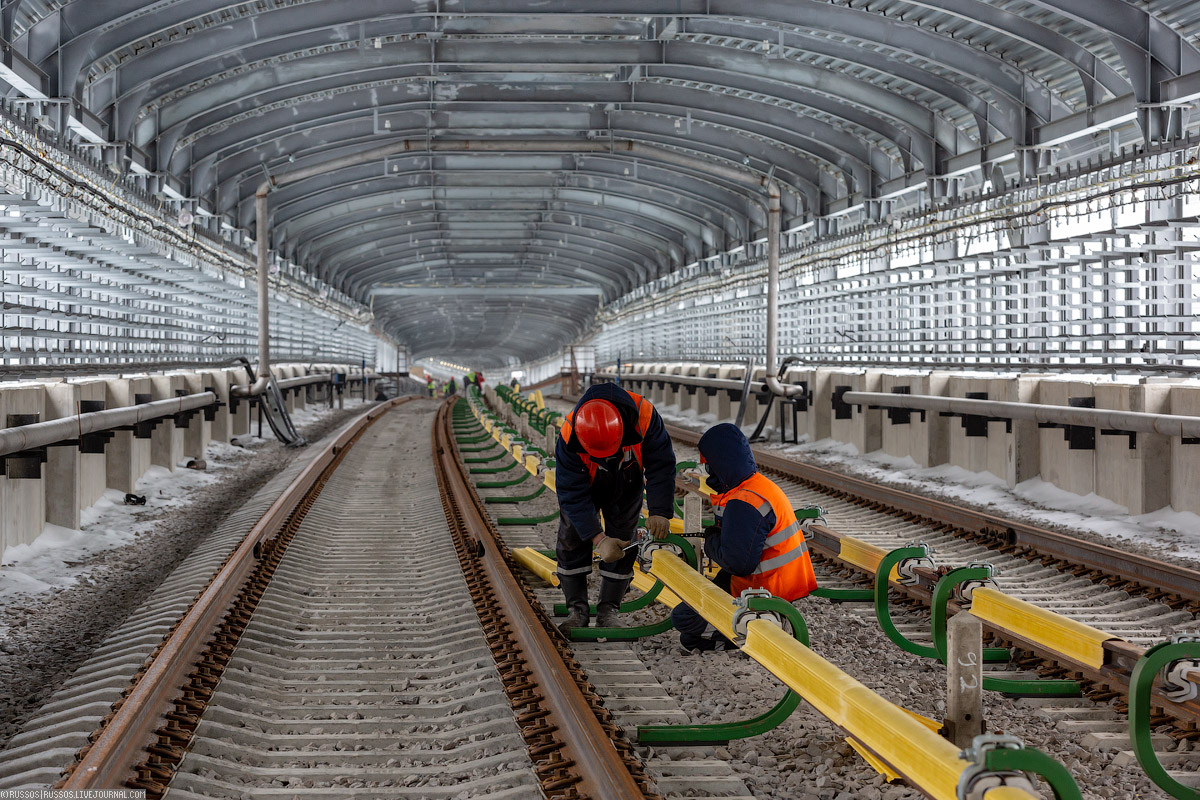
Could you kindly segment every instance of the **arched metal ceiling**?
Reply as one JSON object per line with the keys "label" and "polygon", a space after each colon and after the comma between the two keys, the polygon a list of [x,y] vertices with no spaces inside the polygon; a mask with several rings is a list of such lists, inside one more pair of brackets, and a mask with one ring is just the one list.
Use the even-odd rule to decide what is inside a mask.
{"label": "arched metal ceiling", "polygon": [[572,340],[601,304],[674,269],[763,236],[763,183],[769,175],[783,187],[784,215],[796,222],[823,215],[837,202],[871,200],[887,189],[976,163],[983,168],[1005,147],[1020,152],[1124,114],[1136,114],[1147,141],[1178,137],[1184,125],[1177,101],[1197,95],[1196,4],[1182,0],[752,0],[266,0],[6,0],[0,10],[4,39],[45,74],[47,96],[75,99],[105,123],[108,140],[131,142],[213,207],[247,228],[254,222],[253,192],[264,178],[400,142],[395,154],[286,185],[270,197],[272,246],[335,287],[372,306],[381,324],[420,357],[434,354],[484,366],[542,354]]}

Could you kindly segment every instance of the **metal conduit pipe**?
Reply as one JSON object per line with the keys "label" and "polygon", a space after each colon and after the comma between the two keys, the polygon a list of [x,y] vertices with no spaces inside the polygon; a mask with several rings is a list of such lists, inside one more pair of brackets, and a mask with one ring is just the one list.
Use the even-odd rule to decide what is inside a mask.
{"label": "metal conduit pipe", "polygon": [[271,377],[270,368],[270,336],[268,286],[269,272],[268,211],[267,196],[270,189],[269,183],[265,181],[259,186],[255,196],[256,220],[257,284],[258,296],[257,300],[259,324],[258,337],[259,360],[257,369],[258,377],[249,388],[248,395],[255,396],[261,394],[266,388]]}
{"label": "metal conduit pipe", "polygon": [[175,398],[166,399],[138,405],[78,414],[73,416],[17,427],[0,429],[0,456],[31,450],[78,438],[88,434],[136,424],[208,406],[216,402],[219,398],[212,392],[203,392]]}
{"label": "metal conduit pipe", "polygon": [[[331,373],[323,373],[306,376],[302,376],[276,381],[281,390],[305,385],[329,383],[331,379]],[[229,388],[232,395],[240,397],[255,396],[254,387],[257,383],[250,385],[234,385]]]}
{"label": "metal conduit pipe", "polygon": [[785,386],[777,377],[778,315],[779,274],[781,218],[780,192],[778,182],[771,180],[768,184],[768,235],[767,321],[766,342],[766,366],[764,382],[773,394],[782,397],[793,397],[804,391],[802,386]]}
{"label": "metal conduit pipe", "polygon": [[1155,433],[1176,437],[1200,437],[1200,417],[1026,403],[870,392],[846,392],[842,397],[843,402],[852,405],[866,405],[998,418],[1146,433]]}

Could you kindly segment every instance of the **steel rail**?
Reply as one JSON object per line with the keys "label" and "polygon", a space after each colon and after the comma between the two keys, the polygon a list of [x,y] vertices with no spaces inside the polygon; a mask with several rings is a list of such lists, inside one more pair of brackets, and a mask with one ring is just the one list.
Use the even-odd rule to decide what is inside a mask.
{"label": "steel rail", "polygon": [[433,442],[435,461],[443,491],[460,513],[469,534],[476,541],[482,564],[493,594],[504,614],[510,619],[513,635],[535,683],[543,695],[550,722],[561,733],[567,762],[572,762],[581,779],[575,787],[579,795],[594,800],[631,800],[645,795],[585,698],[538,615],[525,597],[518,579],[509,566],[485,508],[474,492],[457,453],[449,412],[454,402],[443,403],[434,425]]}
{"label": "steel rail", "polygon": [[193,394],[136,405],[78,414],[23,426],[0,429],[0,457],[80,438],[85,435],[149,421],[205,407],[217,402],[218,398],[212,391]]}
{"label": "steel rail", "polygon": [[[1152,558],[1040,528],[1036,526],[889,487],[752,448],[758,466],[790,478],[811,484],[826,491],[849,494],[868,504],[875,503],[892,508],[902,514],[910,514],[967,531],[993,546],[1023,548],[1037,553],[1108,574],[1130,582],[1180,596],[1189,601],[1200,602],[1200,571],[1159,561]],[[690,446],[697,446],[700,433],[668,425],[667,430],[672,438]]]}
{"label": "steel rail", "polygon": [[279,530],[337,455],[373,420],[411,398],[401,398],[379,405],[357,418],[318,454],[284,490],[244,538],[149,661],[135,683],[66,778],[54,788],[73,791],[122,789],[134,778],[137,765],[146,759],[146,748],[157,742],[156,730],[162,726],[178,692],[259,560],[256,551],[262,542]]}

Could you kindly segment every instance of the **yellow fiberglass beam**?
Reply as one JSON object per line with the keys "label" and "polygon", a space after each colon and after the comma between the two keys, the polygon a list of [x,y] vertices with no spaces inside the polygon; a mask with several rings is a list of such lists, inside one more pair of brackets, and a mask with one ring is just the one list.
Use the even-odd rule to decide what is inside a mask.
{"label": "yellow fiberglass beam", "polygon": [[545,410],[545,404],[544,399],[541,389],[534,391],[533,399],[536,405],[539,410]]}
{"label": "yellow fiberglass beam", "polygon": [[556,479],[555,474],[556,470],[552,469],[547,469],[543,474],[543,483],[552,491],[556,492]]}
{"label": "yellow fiberglass beam", "polygon": [[[956,800],[958,780],[969,763],[959,758],[959,748],[941,737],[903,709],[891,703],[803,645],[773,622],[759,619],[748,622],[746,640],[742,649],[800,695],[835,725],[873,754],[877,760],[935,800]],[[1035,800],[1035,796],[1023,791],[1009,796],[1005,800]]]}
{"label": "yellow fiberglass beam", "polygon": [[534,455],[526,455],[524,462],[524,466],[527,472],[535,477],[538,473],[538,468],[540,464],[540,460]]}
{"label": "yellow fiberglass beam", "polygon": [[526,568],[547,582],[555,586],[559,585],[559,580],[556,571],[556,562],[538,551],[529,547],[521,547],[512,550],[513,556]]}
{"label": "yellow fiberglass beam", "polygon": [[653,552],[651,574],[663,582],[678,598],[700,614],[721,634],[732,640],[736,637],[732,627],[733,614],[736,609],[734,600],[730,595],[702,576],[682,559],[670,552],[660,550]]}
{"label": "yellow fiberglass beam", "polygon": [[853,565],[872,573],[876,572],[879,565],[887,552],[879,547],[853,537],[841,537],[840,542],[839,558]]}
{"label": "yellow fiberglass beam", "polygon": [[1120,638],[1028,602],[1014,598],[994,589],[983,587],[972,591],[971,613],[988,624],[1044,646],[1048,649],[1095,669],[1102,667],[1105,662],[1104,642]]}

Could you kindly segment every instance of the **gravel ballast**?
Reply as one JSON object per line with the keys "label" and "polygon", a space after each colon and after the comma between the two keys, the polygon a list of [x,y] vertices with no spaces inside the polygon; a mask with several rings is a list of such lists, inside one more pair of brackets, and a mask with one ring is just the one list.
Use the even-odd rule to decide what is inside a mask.
{"label": "gravel ballast", "polygon": [[[731,743],[718,751],[758,797],[774,800],[887,800],[922,797],[921,793],[902,785],[889,785],[856,754],[825,718],[803,703],[784,724],[764,735]],[[807,621],[813,650],[891,702],[939,721],[945,712],[945,673],[942,665],[908,654],[891,643],[880,629],[869,606],[838,605],[817,597],[795,602]],[[779,700],[786,688],[755,661],[738,652],[682,656],[673,631],[634,643],[633,651],[696,723],[739,721],[761,714]],[[988,731],[1012,734],[1065,764],[1078,782],[1086,799],[1138,798],[1164,800],[1169,796],[1152,785],[1139,766],[1122,764],[1119,748],[1095,746],[1085,725],[1061,724],[1042,707],[1071,703],[1011,699],[989,691],[985,696]],[[535,501],[518,506],[522,515],[537,516],[554,509],[554,495],[547,493]],[[537,528],[547,547],[553,547],[556,523],[545,523]],[[630,624],[662,616],[662,607],[634,614]],[[1111,704],[1075,701],[1083,711],[1111,711]],[[680,461],[697,457],[694,449],[676,445],[676,455]],[[853,473],[841,462],[823,464]],[[666,751],[684,757],[686,748],[670,748]],[[642,747],[644,758],[652,751]]]}

